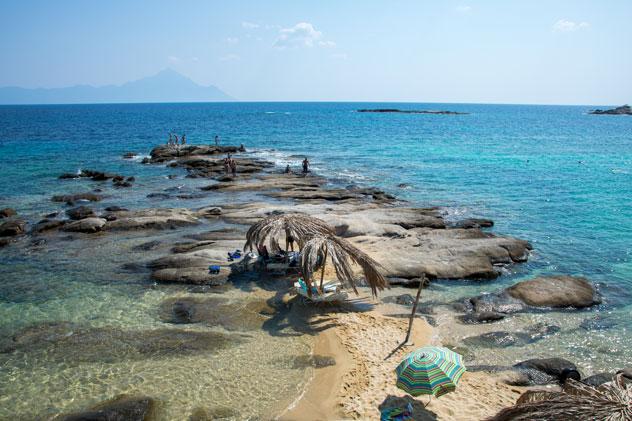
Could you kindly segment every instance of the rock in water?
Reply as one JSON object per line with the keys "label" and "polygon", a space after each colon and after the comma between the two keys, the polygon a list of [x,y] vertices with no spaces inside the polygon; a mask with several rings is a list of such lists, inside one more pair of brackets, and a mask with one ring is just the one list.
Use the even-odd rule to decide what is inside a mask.
{"label": "rock in water", "polygon": [[93,209],[89,207],[85,206],[79,206],[68,210],[67,209],[66,213],[70,219],[75,220],[79,220],[92,217],[97,217]]}
{"label": "rock in water", "polygon": [[78,232],[89,233],[93,233],[98,232],[102,230],[106,223],[106,219],[100,218],[91,217],[72,222],[68,224],[64,227],[64,231]]}
{"label": "rock in water", "polygon": [[5,218],[17,215],[17,211],[16,213],[15,209],[9,208],[5,208],[0,210],[0,218]]}
{"label": "rock in water", "polygon": [[0,236],[15,236],[19,235],[24,234],[27,223],[23,220],[19,219],[14,219],[16,220],[11,220],[0,224]]}
{"label": "rock in water", "polygon": [[613,109],[605,110],[601,110],[599,109],[591,111],[590,114],[594,114],[601,115],[599,114],[614,115],[632,115],[632,109],[629,105],[625,105],[623,106],[617,107]]}
{"label": "rock in water", "polygon": [[596,291],[589,281],[583,277],[563,276],[552,276],[548,277],[541,277],[526,281],[521,282],[507,289],[508,294],[513,297],[522,301],[528,305],[536,307],[551,307],[556,308],[569,307],[582,308],[601,303],[601,299]]}
{"label": "rock in water", "polygon": [[81,193],[65,195],[55,195],[50,199],[54,202],[60,202],[73,203],[79,201],[90,201],[94,202],[102,200],[102,196],[93,193],[87,192],[89,193]]}
{"label": "rock in water", "polygon": [[112,399],[101,403],[93,407],[86,411],[65,415],[61,415],[54,418],[55,421],[154,421],[156,414],[156,404],[155,400],[149,397],[135,397],[124,395],[120,395]]}

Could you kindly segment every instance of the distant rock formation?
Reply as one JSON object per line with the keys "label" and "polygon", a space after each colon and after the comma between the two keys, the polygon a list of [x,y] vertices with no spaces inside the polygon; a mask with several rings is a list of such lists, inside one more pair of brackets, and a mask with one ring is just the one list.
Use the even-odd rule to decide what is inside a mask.
{"label": "distant rock formation", "polygon": [[599,115],[603,114],[610,115],[632,115],[632,106],[631,108],[628,104],[622,106],[614,108],[614,109],[605,110],[597,109],[589,112],[589,114],[595,114]]}
{"label": "distant rock formation", "polygon": [[393,113],[416,114],[429,114],[452,115],[464,115],[469,113],[464,112],[460,112],[440,110],[411,110],[389,109],[360,109],[356,112],[367,113]]}

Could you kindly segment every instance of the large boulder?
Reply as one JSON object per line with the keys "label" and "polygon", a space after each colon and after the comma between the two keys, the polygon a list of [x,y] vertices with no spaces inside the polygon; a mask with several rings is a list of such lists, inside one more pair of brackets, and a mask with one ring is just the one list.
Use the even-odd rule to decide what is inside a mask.
{"label": "large boulder", "polygon": [[519,300],[530,306],[537,307],[544,307],[561,308],[565,307],[584,308],[601,303],[601,299],[595,289],[589,281],[582,277],[565,276],[555,276],[539,277],[531,280],[519,282],[506,290],[510,296]]}
{"label": "large boulder", "polygon": [[79,206],[68,210],[67,209],[66,213],[70,219],[75,220],[79,220],[91,217],[96,217],[96,214],[92,208],[85,206]]}
{"label": "large boulder", "polygon": [[101,218],[90,217],[69,223],[63,227],[65,231],[76,232],[91,233],[95,233],[101,231],[104,227],[107,221],[105,219]]}
{"label": "large boulder", "polygon": [[15,220],[10,220],[0,224],[0,237],[4,236],[5,237],[15,236],[20,235],[25,233],[27,222],[21,219],[13,219]]}
{"label": "large boulder", "polygon": [[135,397],[135,396],[120,395],[112,399],[101,403],[85,411],[69,414],[63,414],[54,418],[55,421],[154,421],[156,414],[156,403],[153,398],[142,396]]}
{"label": "large boulder", "polygon": [[17,212],[12,208],[3,208],[5,209],[0,209],[0,218],[5,218],[17,215]]}

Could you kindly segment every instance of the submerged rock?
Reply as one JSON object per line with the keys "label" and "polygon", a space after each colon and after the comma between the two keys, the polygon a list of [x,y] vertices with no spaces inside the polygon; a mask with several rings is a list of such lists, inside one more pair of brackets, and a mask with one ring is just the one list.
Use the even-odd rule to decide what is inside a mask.
{"label": "submerged rock", "polygon": [[153,421],[156,416],[156,402],[153,398],[142,396],[136,396],[120,395],[112,399],[98,404],[85,411],[75,413],[58,415],[53,421]]}
{"label": "submerged rock", "polygon": [[62,322],[63,323],[44,323],[31,326],[16,332],[12,337],[2,338],[0,345],[0,353],[24,353],[18,358],[42,358],[55,363],[64,362],[68,364],[103,362],[134,361],[139,360],[169,358],[176,356],[213,352],[243,342],[244,337],[217,332],[202,332],[177,329],[133,330],[122,330],[108,327],[94,328]]}
{"label": "submerged rock", "polygon": [[533,343],[560,331],[559,326],[550,326],[542,324],[538,324],[523,332],[515,332],[501,331],[489,332],[481,335],[468,337],[463,340],[463,343],[469,346],[477,346],[489,348],[499,347],[522,346]]}
{"label": "submerged rock", "polygon": [[224,299],[217,297],[183,297],[166,299],[160,306],[160,317],[163,322],[178,324],[200,323],[210,326],[220,326],[229,331],[243,331],[260,329],[267,318],[266,312],[274,312],[274,308],[269,306],[264,300],[253,300],[228,304]]}

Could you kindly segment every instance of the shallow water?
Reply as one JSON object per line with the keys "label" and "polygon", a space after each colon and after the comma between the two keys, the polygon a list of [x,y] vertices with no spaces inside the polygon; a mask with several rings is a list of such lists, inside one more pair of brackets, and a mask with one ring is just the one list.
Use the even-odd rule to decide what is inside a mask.
{"label": "shallow water", "polygon": [[[467,115],[355,114],[357,108],[380,108],[385,104],[275,103],[238,103],[230,104],[164,104],[0,107],[0,148],[3,182],[0,187],[0,207],[11,206],[32,222],[65,206],[50,202],[50,195],[102,188],[106,198],[96,205],[97,210],[114,204],[131,208],[173,206],[191,207],[240,201],[249,195],[211,194],[187,201],[175,197],[177,192],[194,193],[209,181],[183,178],[184,170],[138,164],[154,145],[164,142],[169,131],[185,132],[190,143],[208,143],[218,133],[224,144],[245,144],[260,156],[297,167],[306,154],[314,170],[332,176],[338,184],[374,184],[420,206],[444,206],[448,219],[484,215],[495,220],[494,232],[513,235],[533,242],[534,251],[528,263],[504,269],[503,276],[492,282],[440,281],[424,292],[424,302],[437,303],[435,318],[453,340],[491,330],[523,329],[540,321],[562,327],[562,332],[527,346],[494,350],[472,347],[473,363],[507,364],[535,356],[563,356],[577,362],[586,373],[632,365],[631,339],[632,267],[632,120],[626,116],[594,116],[586,114],[588,107],[518,106],[449,104],[388,104],[388,108],[443,109],[471,112]],[[235,406],[241,414],[264,417],[291,401],[310,375],[309,369],[294,368],[292,357],[309,352],[311,337],[279,335],[264,330],[247,332],[251,339],[223,350],[186,356],[63,364],[45,352],[34,351],[13,356],[0,353],[0,418],[19,413],[26,417],[78,409],[121,392],[139,392],[162,399],[167,419],[190,413],[193,407]],[[0,315],[3,336],[38,322],[70,322],[89,327],[139,331],[164,328],[156,309],[165,297],[188,293],[185,287],[151,285],[146,274],[123,271],[120,266],[130,261],[131,246],[150,240],[130,234],[123,244],[104,237],[39,246],[1,248]],[[589,311],[524,314],[491,326],[475,327],[457,324],[445,303],[485,291],[493,291],[530,276],[558,273],[585,276],[597,283],[604,296],[604,304]],[[56,180],[59,174],[85,168],[110,171],[137,177],[133,189],[112,189],[110,184],[79,180]],[[581,322],[597,315],[607,318],[609,327],[600,331],[580,328]],[[245,288],[228,292],[235,301],[247,300],[251,293]],[[149,253],[137,253],[140,262],[165,252],[159,248]],[[233,357],[246,357],[256,349],[258,360],[243,363]],[[170,198],[148,199],[146,194],[166,191]],[[141,154],[136,160],[122,160],[121,155],[129,151]],[[244,400],[250,388],[260,393],[257,400]],[[168,244],[170,233],[156,233]],[[175,326],[183,330],[216,329]]]}

